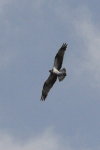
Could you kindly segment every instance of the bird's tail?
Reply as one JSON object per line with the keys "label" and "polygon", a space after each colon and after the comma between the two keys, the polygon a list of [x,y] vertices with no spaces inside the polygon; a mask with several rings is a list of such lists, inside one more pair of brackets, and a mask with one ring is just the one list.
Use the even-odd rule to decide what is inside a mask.
{"label": "bird's tail", "polygon": [[66,69],[64,68],[60,70],[61,74],[58,75],[59,82],[63,80],[67,74],[66,73]]}

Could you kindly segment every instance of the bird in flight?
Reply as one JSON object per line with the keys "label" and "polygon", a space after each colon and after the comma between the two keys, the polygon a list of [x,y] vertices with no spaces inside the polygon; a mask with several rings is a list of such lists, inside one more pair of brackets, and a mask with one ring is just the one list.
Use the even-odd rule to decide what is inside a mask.
{"label": "bird in flight", "polygon": [[61,69],[63,61],[64,55],[65,52],[68,44],[64,43],[66,44],[63,43],[63,44],[56,55],[54,60],[54,64],[52,70],[49,70],[50,74],[48,78],[45,82],[43,86],[41,99],[39,100],[45,101],[46,97],[47,97],[48,93],[53,86],[57,79],[57,76],[59,81],[59,82],[63,80],[67,74],[66,73],[66,69],[65,68]]}

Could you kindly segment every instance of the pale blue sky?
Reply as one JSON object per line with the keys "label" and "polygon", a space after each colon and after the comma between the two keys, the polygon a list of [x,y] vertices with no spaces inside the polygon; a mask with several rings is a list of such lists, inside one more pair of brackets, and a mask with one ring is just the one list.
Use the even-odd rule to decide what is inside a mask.
{"label": "pale blue sky", "polygon": [[[93,1],[69,0],[25,0],[1,0],[0,3],[0,74],[0,131],[0,150],[30,150],[28,149],[44,150],[100,150],[100,70],[100,1],[98,0]],[[62,82],[57,81],[53,88],[51,90],[45,102],[40,101],[43,84],[49,75],[49,70],[52,69],[55,55],[63,43],[69,44],[64,57],[63,67],[65,67],[68,75]]]}

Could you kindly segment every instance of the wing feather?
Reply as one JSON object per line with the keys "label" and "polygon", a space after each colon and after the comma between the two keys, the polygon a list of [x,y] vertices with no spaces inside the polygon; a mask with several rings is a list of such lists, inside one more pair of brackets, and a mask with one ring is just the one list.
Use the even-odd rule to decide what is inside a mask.
{"label": "wing feather", "polygon": [[63,42],[63,44],[56,55],[54,61],[54,67],[58,70],[60,70],[62,66],[64,55],[64,54],[66,50],[67,46],[66,42],[65,45]]}
{"label": "wing feather", "polygon": [[47,98],[48,93],[53,86],[57,79],[57,75],[56,75],[52,73],[51,73],[47,80],[45,82],[43,86],[42,94],[41,99],[42,101],[45,100],[46,96]]}

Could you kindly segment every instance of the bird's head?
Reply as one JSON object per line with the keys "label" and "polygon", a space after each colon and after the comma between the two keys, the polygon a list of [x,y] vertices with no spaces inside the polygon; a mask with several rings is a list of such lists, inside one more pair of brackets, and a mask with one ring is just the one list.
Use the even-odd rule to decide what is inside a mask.
{"label": "bird's head", "polygon": [[50,73],[53,73],[53,70],[49,70]]}

